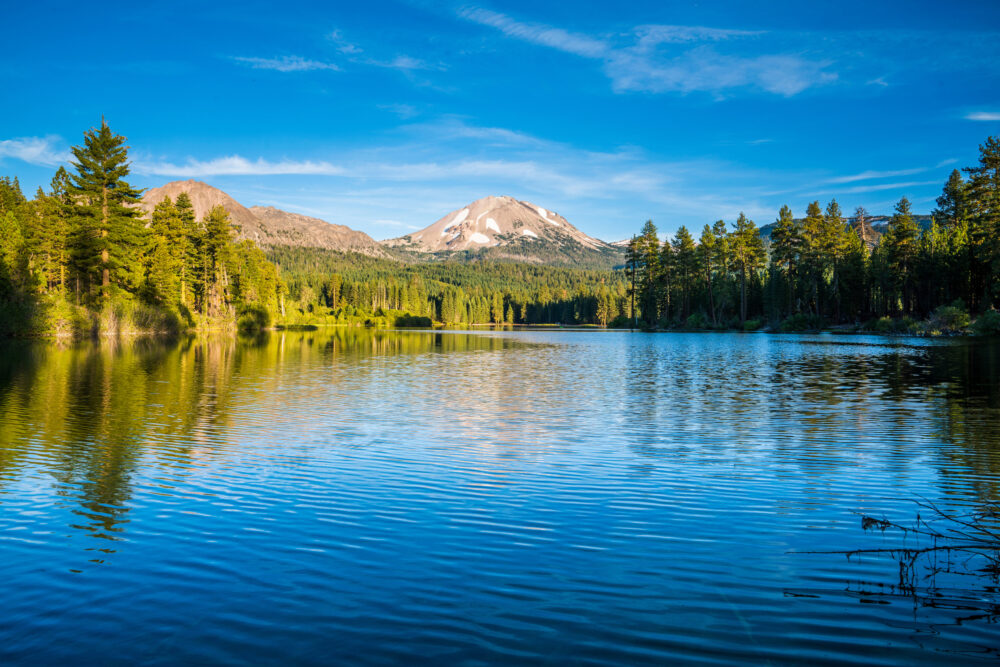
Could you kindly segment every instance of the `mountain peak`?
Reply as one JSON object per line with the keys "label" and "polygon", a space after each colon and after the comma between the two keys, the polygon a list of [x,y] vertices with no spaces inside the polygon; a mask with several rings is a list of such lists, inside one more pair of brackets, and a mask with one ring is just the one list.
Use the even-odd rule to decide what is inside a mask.
{"label": "mountain peak", "polygon": [[584,234],[559,214],[530,202],[503,195],[499,196],[491,195],[477,200],[444,216],[429,227],[404,237],[388,240],[383,243],[425,252],[461,251],[530,244],[535,242],[571,246],[600,251],[611,248],[608,244]]}

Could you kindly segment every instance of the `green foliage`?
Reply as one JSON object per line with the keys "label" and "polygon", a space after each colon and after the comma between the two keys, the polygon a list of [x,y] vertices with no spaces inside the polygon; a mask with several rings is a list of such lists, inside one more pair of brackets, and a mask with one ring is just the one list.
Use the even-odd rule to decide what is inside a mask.
{"label": "green foliage", "polygon": [[269,327],[271,323],[271,317],[269,312],[265,307],[258,305],[244,305],[240,310],[239,318],[237,322],[237,329],[242,333],[252,333],[261,331]]}
{"label": "green foliage", "polygon": [[861,328],[862,330],[882,334],[914,334],[921,333],[924,328],[918,321],[911,317],[905,316],[894,318],[888,316],[884,316],[864,323]]}
{"label": "green foliage", "polygon": [[744,322],[742,327],[744,331],[755,331],[761,329],[764,325],[765,321],[761,318],[759,319],[751,319]]}
{"label": "green foliage", "polygon": [[75,238],[72,246],[74,266],[87,285],[99,286],[103,298],[109,298],[112,285],[132,292],[139,286],[140,257],[145,241],[146,230],[138,217],[142,191],[134,188],[124,180],[130,174],[125,137],[113,134],[103,118],[101,127],[84,132],[84,145],[73,147],[75,173],[69,176],[68,191],[72,203]]}
{"label": "green foliage", "polygon": [[786,333],[808,331],[814,331],[822,329],[824,325],[822,318],[813,314],[803,313],[795,313],[781,322],[779,326],[779,330]]}
{"label": "green foliage", "polygon": [[973,325],[973,329],[976,334],[984,336],[1000,336],[1000,311],[992,309],[983,313],[978,317]]}
{"label": "green foliage", "polygon": [[288,281],[288,300],[295,309],[321,314],[348,305],[370,314],[381,308],[402,311],[449,325],[499,323],[536,324],[540,323],[605,324],[628,310],[628,296],[624,273],[504,262],[439,262],[403,263],[391,260],[308,248],[277,247],[269,249],[268,256],[281,266]]}
{"label": "green foliage", "polygon": [[933,311],[928,325],[935,330],[947,332],[955,332],[964,330],[970,325],[970,317],[963,304],[959,299],[950,305],[940,306]]}
{"label": "green foliage", "polygon": [[190,199],[182,194],[175,203],[168,198],[156,204],[148,223],[140,218],[140,192],[125,180],[130,171],[125,137],[114,134],[103,120],[100,128],[84,132],[84,144],[73,148],[73,174],[60,166],[47,194],[40,187],[33,201],[25,200],[16,179],[0,178],[0,333],[11,335],[61,334],[88,335],[145,331],[174,332],[190,326],[231,328],[236,325],[236,311],[251,307],[271,314],[280,310],[285,289],[274,266],[251,242],[235,243],[227,213],[221,208],[211,211],[204,221],[196,221]]}
{"label": "green foliage", "polygon": [[701,329],[709,329],[711,324],[705,314],[699,311],[694,313],[687,317],[684,326],[687,329],[692,329],[696,330]]}

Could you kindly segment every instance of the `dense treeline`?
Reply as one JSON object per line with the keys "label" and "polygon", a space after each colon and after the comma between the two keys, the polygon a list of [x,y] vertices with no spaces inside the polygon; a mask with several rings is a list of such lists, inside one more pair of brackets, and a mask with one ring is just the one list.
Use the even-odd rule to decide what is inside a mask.
{"label": "dense treeline", "polygon": [[753,222],[741,213],[731,230],[723,220],[704,227],[697,242],[685,227],[680,227],[671,241],[661,245],[655,226],[650,220],[628,246],[627,266],[636,315],[646,326],[731,327],[758,328],[768,323],[779,324],[786,330],[817,328],[826,323],[873,323],[879,328],[912,328],[914,320],[932,318],[946,328],[967,326],[970,312],[992,327],[999,318],[993,309],[1000,300],[1000,138],[990,137],[980,148],[979,165],[965,169],[966,178],[956,169],[949,178],[927,229],[920,230],[906,198],[900,200],[884,234],[879,239],[862,207],[847,219],[835,199],[822,209],[819,202],[809,204],[804,220],[796,220],[787,206],[781,208],[767,243]]}
{"label": "dense treeline", "polygon": [[359,313],[406,312],[415,317],[451,324],[509,323],[522,324],[555,323],[578,324],[607,324],[616,318],[627,320],[629,303],[625,278],[622,272],[578,269],[499,261],[402,263],[393,260],[302,248],[279,247],[268,250],[268,257],[281,266],[283,274],[288,276],[289,299],[309,313],[333,313],[343,319]]}
{"label": "dense treeline", "polygon": [[85,132],[83,146],[73,147],[72,173],[60,166],[47,192],[39,188],[33,200],[26,199],[16,179],[0,178],[0,332],[21,333],[63,331],[76,333],[123,330],[175,330],[186,327],[235,323],[237,315],[244,311],[251,324],[261,324],[280,308],[283,288],[275,268],[252,242],[237,243],[226,211],[218,207],[197,221],[187,195],[158,203],[147,222],[139,206],[142,192],[125,181],[130,172],[125,138],[114,134],[103,120],[100,128]]}

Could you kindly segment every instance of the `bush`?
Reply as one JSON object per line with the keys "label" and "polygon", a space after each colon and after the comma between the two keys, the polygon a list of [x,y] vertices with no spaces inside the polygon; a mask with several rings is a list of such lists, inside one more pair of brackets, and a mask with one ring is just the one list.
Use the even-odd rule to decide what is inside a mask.
{"label": "bush", "polygon": [[238,330],[242,333],[247,333],[260,331],[270,326],[271,322],[271,317],[269,312],[265,307],[258,305],[245,305],[240,309],[237,324]]}
{"label": "bush", "polygon": [[970,316],[966,311],[963,303],[959,300],[948,306],[943,306],[939,307],[932,313],[929,324],[930,328],[947,332],[951,332],[963,330],[969,326],[970,322]]}
{"label": "bush", "polygon": [[416,327],[429,328],[433,326],[431,318],[424,316],[418,316],[407,313],[395,317],[394,326],[399,327]]}
{"label": "bush", "polygon": [[709,328],[710,324],[706,316],[701,312],[696,312],[688,317],[685,322],[685,327],[689,329],[705,329]]}
{"label": "bush", "polygon": [[812,331],[821,329],[824,324],[823,319],[816,315],[804,313],[797,313],[790,316],[781,322],[779,326],[780,331],[785,332],[791,332]]}
{"label": "bush", "polygon": [[1000,312],[994,309],[990,309],[978,317],[973,325],[973,329],[976,334],[986,336],[1000,336]]}
{"label": "bush", "polygon": [[743,331],[754,331],[758,330],[763,327],[764,321],[761,319],[752,319],[746,320],[743,324]]}

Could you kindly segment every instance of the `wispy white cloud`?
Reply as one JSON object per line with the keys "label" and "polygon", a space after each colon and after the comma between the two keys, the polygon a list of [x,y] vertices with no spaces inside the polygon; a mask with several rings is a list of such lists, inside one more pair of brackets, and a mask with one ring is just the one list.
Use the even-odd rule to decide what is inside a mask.
{"label": "wispy white cloud", "polygon": [[805,59],[797,55],[767,55],[748,57],[723,54],[706,45],[696,47],[674,57],[665,57],[635,49],[618,50],[605,66],[605,70],[612,80],[616,92],[706,92],[721,93],[728,90],[742,88],[754,88],[784,96],[793,96],[811,87],[828,83],[836,79],[836,74],[824,71],[829,63]]}
{"label": "wispy white cloud", "polygon": [[925,181],[913,181],[866,185],[815,193],[817,195],[828,195],[859,194],[889,190],[903,190],[907,188],[941,184],[940,180],[927,180]]}
{"label": "wispy white cloud", "polygon": [[338,51],[348,57],[349,63],[397,70],[403,72],[409,72],[418,70],[444,69],[439,65],[432,65],[420,59],[404,54],[387,59],[364,56],[365,50],[356,44],[348,41],[340,30],[334,30],[326,36],[335,46]]}
{"label": "wispy white cloud", "polygon": [[411,224],[396,220],[388,219],[375,219],[372,224],[386,227],[399,228],[411,230],[417,230],[422,228],[420,226]]}
{"label": "wispy white cloud", "polygon": [[190,159],[185,163],[180,165],[168,162],[137,162],[134,167],[137,172],[153,175],[181,178],[234,175],[341,175],[345,173],[344,168],[324,161],[293,161],[287,160],[272,162],[261,158],[250,160],[237,154],[205,161]]}
{"label": "wispy white cloud", "polygon": [[[436,121],[403,125],[393,133],[394,140],[373,141],[367,146],[339,151],[335,160],[312,154],[298,160],[236,155],[213,159],[161,161],[136,158],[135,172],[157,178],[206,178],[245,203],[266,203],[390,237],[430,224],[444,213],[483,196],[508,194],[560,212],[586,232],[606,239],[624,238],[648,218],[654,219],[666,234],[682,223],[695,230],[717,219],[733,220],[741,210],[762,224],[773,220],[780,205],[787,203],[799,212],[816,197],[836,196],[846,210],[861,203],[877,214],[892,208],[877,201],[904,193],[921,198],[940,188],[940,179],[921,181],[891,177],[930,169],[863,172],[831,179],[825,174],[792,165],[787,169],[755,169],[721,159],[665,160],[630,145],[607,151],[590,151],[509,128],[474,125],[461,116],[447,116]],[[297,173],[294,190],[287,179],[270,181],[262,176]]]}
{"label": "wispy white cloud", "polygon": [[912,168],[910,169],[883,171],[868,170],[860,173],[832,178],[825,181],[826,183],[835,184],[841,184],[862,181],[913,175],[927,171],[927,168]]}
{"label": "wispy white cloud", "polygon": [[390,104],[383,104],[375,105],[378,109],[392,113],[405,120],[415,117],[419,113],[414,105],[397,103]]}
{"label": "wispy white cloud", "polygon": [[686,43],[712,41],[719,41],[739,37],[748,37],[762,35],[764,31],[754,31],[712,28],[700,26],[661,25],[645,25],[636,27],[635,31],[639,38],[639,47],[648,48],[664,43]]}
{"label": "wispy white cloud", "polygon": [[496,28],[508,36],[588,58],[603,58],[610,52],[610,47],[604,42],[585,35],[571,33],[563,29],[537,24],[519,22],[503,14],[480,8],[467,8],[459,11],[459,16],[473,22]]}
{"label": "wispy white cloud", "polygon": [[307,59],[299,56],[284,56],[275,58],[243,57],[233,56],[233,60],[256,69],[272,70],[282,72],[293,72],[323,70],[337,71],[341,69],[338,64]]}
{"label": "wispy white cloud", "polygon": [[364,50],[354,44],[347,41],[339,30],[334,30],[327,36],[330,41],[334,43],[338,51],[348,55],[361,53]]}
{"label": "wispy white cloud", "polygon": [[1000,121],[1000,111],[978,111],[976,112],[971,112],[965,115],[965,119],[975,121]]}
{"label": "wispy white cloud", "polygon": [[351,59],[355,63],[403,71],[437,69],[441,69],[431,65],[419,59],[404,55],[400,55],[386,61],[371,59]]}
{"label": "wispy white cloud", "polygon": [[26,137],[9,139],[0,141],[0,159],[13,158],[31,164],[42,166],[55,166],[69,161],[72,157],[69,151],[58,146],[63,143],[60,137],[54,136],[44,137]]}
{"label": "wispy white cloud", "polygon": [[[459,11],[459,16],[472,22],[498,29],[507,36],[583,57],[603,61],[605,74],[609,77],[616,92],[709,92],[716,93],[739,88],[752,88],[785,96],[795,95],[811,87],[829,83],[838,77],[828,70],[830,62],[810,59],[798,54],[770,54],[746,56],[721,53],[710,44],[732,39],[753,37],[762,33],[754,31],[720,29],[697,26],[647,25],[634,28],[632,45],[618,46],[606,40],[546,25],[521,22],[503,14],[480,8],[467,8]],[[685,47],[682,51],[660,49],[662,45]]]}

